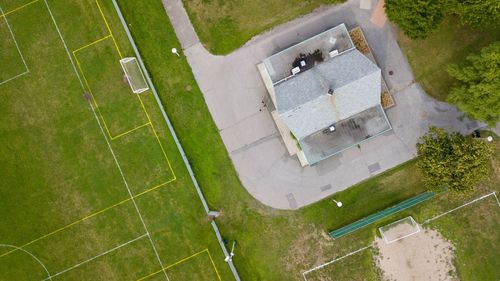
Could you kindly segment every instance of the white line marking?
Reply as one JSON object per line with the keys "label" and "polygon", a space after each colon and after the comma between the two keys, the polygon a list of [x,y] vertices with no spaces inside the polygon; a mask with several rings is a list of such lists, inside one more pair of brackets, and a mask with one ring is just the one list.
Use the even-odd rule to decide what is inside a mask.
{"label": "white line marking", "polygon": [[[111,0],[113,4],[131,45],[141,67],[155,99],[170,133],[180,154],[194,186],[207,214],[210,211],[207,202],[195,177],[191,166],[185,154],[184,150],[170,121],[153,83],[142,59],[139,51],[129,30],[128,25],[124,17],[116,0]],[[225,257],[229,255],[229,254],[222,240],[219,230],[215,221],[212,221],[211,224]],[[240,281],[240,277],[231,259],[228,264],[236,281]]]}
{"label": "white line marking", "polygon": [[47,280],[67,272],[78,267],[98,258],[103,256],[114,251],[134,242],[143,238],[148,235],[150,234],[146,233],[134,239],[122,244],[115,247],[100,254],[96,256],[79,263],[72,266],[68,268],[53,275],[51,275],[47,278],[42,280],[43,281]]}
{"label": "white line marking", "polygon": [[[130,197],[133,203],[137,213],[146,232],[149,233],[149,231],[144,221],[133,195],[125,178],[123,172],[114,152],[111,146],[103,128],[96,113],[93,105],[89,101],[93,113],[104,137],[115,162],[119,171],[123,181],[126,187]],[[160,258],[158,252],[150,235],[148,235],[151,245],[160,264],[161,268],[164,268],[163,263]],[[167,280],[170,281],[167,274],[165,269],[163,269],[164,274]]]}
{"label": "white line marking", "polygon": [[0,85],[1,85],[17,78],[24,75],[29,73],[29,71],[26,71],[22,73],[14,76],[8,79],[1,82],[0,81]]}
{"label": "white line marking", "polygon": [[48,278],[44,280],[48,280],[48,279],[52,280],[51,275],[44,264],[35,256],[26,250],[19,247],[7,244],[0,244],[0,247],[5,247],[14,248],[17,250],[19,250],[29,255],[37,261],[44,269],[48,276]]}
{"label": "white line marking", "polygon": [[82,88],[85,90],[85,88],[80,76],[77,70],[73,60],[66,44],[63,38],[59,28],[57,24],[50,8],[46,0],[44,0],[44,2],[47,8],[55,27],[62,42],[69,58],[72,65],[73,69],[77,76]]}
{"label": "white line marking", "polygon": [[[27,65],[23,55],[21,51],[20,50],[19,46],[14,34],[8,21],[6,16],[3,17],[11,35],[14,41],[14,43],[20,56],[23,63],[27,71],[29,72],[29,69]],[[3,16],[3,10],[0,6],[0,12]]]}
{"label": "white line marking", "polygon": [[500,202],[496,194],[496,192],[492,192],[494,193],[494,198],[495,196],[498,205],[500,208]]}
{"label": "white line marking", "polygon": [[[437,219],[452,212],[471,204],[484,199],[490,196],[494,196],[499,207],[500,207],[500,202],[496,194],[496,192],[491,192],[491,193],[481,196],[473,200],[453,209],[431,218],[423,222],[422,225]],[[350,256],[367,249],[373,247],[373,243],[372,245],[364,247],[349,253],[346,255],[335,259],[321,265],[308,270],[303,272],[302,274],[305,281],[307,281],[306,274],[310,274],[309,273],[320,269],[331,264]]]}
{"label": "white line marking", "polygon": [[[91,109],[103,135],[109,149],[113,157],[115,163],[119,171],[123,181],[126,187],[132,202],[133,202],[134,206],[144,228],[146,233],[150,233],[144,221],[133,195],[125,178],[124,174],[113,150],[107,137],[96,113],[93,105],[89,102]],[[71,57],[71,55],[54,18],[50,8],[46,0],[43,0],[48,10],[54,24],[58,32],[62,42],[63,43],[74,70],[79,80],[83,90],[86,90],[76,68],[76,67]],[[151,235],[148,235],[149,240],[152,247],[154,251],[161,268],[164,268],[163,263],[160,257],[152,239]],[[167,280],[170,281],[165,269],[163,269],[164,274]]]}
{"label": "white line marking", "polygon": [[441,214],[426,220],[426,221],[423,222],[422,225],[428,223],[437,219],[441,217],[457,210],[471,204],[484,199],[488,197],[493,195],[495,197],[499,207],[500,207],[500,203],[497,196],[496,197],[496,192],[491,192],[491,193],[484,195],[473,200],[455,208],[445,212]]}
{"label": "white line marking", "polygon": [[302,273],[305,281],[306,280],[307,281],[306,274],[320,269],[331,264],[348,257],[357,253],[365,250],[372,247],[372,245],[371,245],[364,247],[349,253],[341,257],[337,258],[318,266],[308,270]]}
{"label": "white line marking", "polygon": [[[14,34],[8,21],[6,16],[3,16],[5,22],[10,34],[11,34],[13,40],[17,50],[25,67],[26,71],[22,73],[8,79],[4,81],[0,82],[0,86],[1,85],[12,80],[28,73],[29,73],[29,69],[22,53],[20,50],[19,46]],[[3,9],[0,6],[0,14],[3,15],[4,15]]]}

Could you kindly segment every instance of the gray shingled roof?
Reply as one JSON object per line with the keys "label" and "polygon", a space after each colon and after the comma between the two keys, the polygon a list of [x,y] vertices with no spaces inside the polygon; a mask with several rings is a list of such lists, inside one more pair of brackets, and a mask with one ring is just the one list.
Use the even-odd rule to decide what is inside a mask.
{"label": "gray shingled roof", "polygon": [[[287,80],[275,85],[276,101],[277,110],[284,123],[288,126],[297,139],[302,139],[332,124],[339,122],[380,103],[381,79],[381,71],[377,66],[357,50],[352,49],[314,67]],[[334,91],[333,95],[327,95],[330,88]]]}
{"label": "gray shingled roof", "polygon": [[329,60],[328,53],[333,50],[336,50],[340,53],[353,48],[354,46],[346,27],[343,23],[326,31],[316,35],[289,47],[263,60],[263,62],[273,83],[275,83],[291,75],[292,62],[301,54],[305,54],[312,53],[318,50],[322,52],[325,60]]}

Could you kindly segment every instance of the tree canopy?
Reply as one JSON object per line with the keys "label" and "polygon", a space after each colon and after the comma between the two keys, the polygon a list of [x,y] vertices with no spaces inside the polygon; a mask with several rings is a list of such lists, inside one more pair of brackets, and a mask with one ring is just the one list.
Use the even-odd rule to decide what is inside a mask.
{"label": "tree canopy", "polygon": [[449,7],[450,11],[458,15],[463,23],[477,28],[481,28],[486,27],[489,25],[493,25],[497,26],[500,25],[500,1],[496,0],[449,0]]}
{"label": "tree canopy", "polygon": [[492,44],[486,47],[478,54],[470,55],[467,60],[463,65],[450,65],[448,68],[448,73],[457,80],[457,84],[451,91],[448,97],[448,101],[458,106],[458,108],[473,118],[484,122],[493,127],[498,122],[500,114],[500,41]]}
{"label": "tree canopy", "polygon": [[408,37],[415,39],[424,38],[433,31],[435,30],[443,18],[443,6],[440,0],[386,0],[385,5],[385,10],[388,18],[399,26]]}
{"label": "tree canopy", "polygon": [[431,127],[428,133],[421,137],[420,141],[417,145],[418,161],[418,165],[424,176],[424,180],[427,187],[432,190],[440,190],[444,188],[456,191],[467,191],[473,189],[475,183],[485,178],[489,172],[489,168],[488,161],[492,152],[490,145],[487,142],[469,137],[465,137],[458,133],[453,133],[449,134],[442,129],[434,127]]}

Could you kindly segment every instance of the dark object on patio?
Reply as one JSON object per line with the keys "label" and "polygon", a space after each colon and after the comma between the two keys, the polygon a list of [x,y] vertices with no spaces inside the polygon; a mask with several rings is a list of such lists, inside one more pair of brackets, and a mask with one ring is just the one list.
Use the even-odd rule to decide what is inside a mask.
{"label": "dark object on patio", "polygon": [[298,67],[303,71],[312,68],[315,64],[323,61],[324,59],[322,53],[319,49],[317,49],[312,53],[308,53],[307,55],[302,53],[300,53],[298,57],[294,60],[292,64],[292,68],[294,68]]}

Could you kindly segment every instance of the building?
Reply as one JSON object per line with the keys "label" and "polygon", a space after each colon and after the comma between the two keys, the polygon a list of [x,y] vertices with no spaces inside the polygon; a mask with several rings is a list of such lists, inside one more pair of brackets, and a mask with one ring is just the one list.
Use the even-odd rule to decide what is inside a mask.
{"label": "building", "polygon": [[356,49],[344,24],[342,24],[288,48],[265,59],[258,67],[273,104],[270,110],[290,154],[297,155],[302,165],[313,165],[344,150],[392,129],[381,105],[381,70],[376,64]]}

